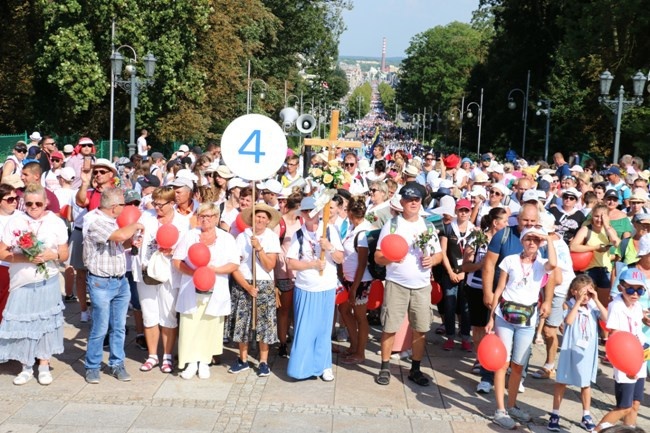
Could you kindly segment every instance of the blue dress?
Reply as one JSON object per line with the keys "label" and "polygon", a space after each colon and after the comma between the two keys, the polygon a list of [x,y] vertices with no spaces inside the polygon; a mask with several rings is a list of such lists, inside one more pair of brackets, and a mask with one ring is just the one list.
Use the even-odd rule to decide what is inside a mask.
{"label": "blue dress", "polygon": [[[564,333],[556,375],[556,382],[581,388],[590,386],[590,382],[595,382],[598,368],[598,320],[600,313],[594,301],[589,301],[586,307],[580,307],[572,325],[565,324]],[[575,303],[575,298],[567,302],[568,308],[565,312],[565,318]],[[580,348],[580,342],[586,342],[585,346]]]}

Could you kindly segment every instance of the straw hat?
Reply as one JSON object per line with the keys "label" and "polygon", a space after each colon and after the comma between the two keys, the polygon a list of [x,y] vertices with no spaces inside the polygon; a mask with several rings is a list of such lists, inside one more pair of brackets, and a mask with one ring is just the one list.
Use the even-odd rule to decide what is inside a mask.
{"label": "straw hat", "polygon": [[243,221],[248,225],[252,227],[252,220],[253,210],[257,211],[261,211],[266,212],[270,219],[268,226],[269,230],[270,229],[274,228],[279,222],[281,216],[279,212],[274,208],[264,203],[256,203],[253,207],[244,209],[241,213]]}

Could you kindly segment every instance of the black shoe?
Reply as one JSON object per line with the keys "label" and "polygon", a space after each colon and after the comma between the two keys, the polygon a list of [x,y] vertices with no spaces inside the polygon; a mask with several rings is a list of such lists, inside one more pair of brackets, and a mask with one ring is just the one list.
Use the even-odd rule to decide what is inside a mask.
{"label": "black shoe", "polygon": [[287,346],[286,344],[282,344],[279,346],[278,355],[281,358],[288,358],[288,351]]}
{"label": "black shoe", "polygon": [[136,346],[141,350],[146,351],[147,349],[146,340],[144,336],[145,335],[138,335],[137,337],[136,335],[135,342]]}
{"label": "black shoe", "polygon": [[103,347],[105,348],[109,347],[109,334],[106,334],[105,338],[104,336]]}
{"label": "black shoe", "polygon": [[68,303],[73,302],[79,301],[78,300],[78,298],[73,294],[71,295],[66,295],[64,298],[64,302]]}

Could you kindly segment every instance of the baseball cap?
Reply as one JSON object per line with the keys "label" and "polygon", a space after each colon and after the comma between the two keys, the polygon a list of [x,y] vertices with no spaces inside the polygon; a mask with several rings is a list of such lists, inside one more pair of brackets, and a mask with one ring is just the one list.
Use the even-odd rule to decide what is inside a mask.
{"label": "baseball cap", "polygon": [[426,196],[426,189],[420,184],[411,180],[410,182],[406,182],[404,186],[400,189],[399,193],[403,199],[410,199],[417,198],[423,200]]}
{"label": "baseball cap", "polygon": [[312,210],[316,207],[316,201],[314,197],[310,196],[306,197],[304,197],[301,201],[300,205],[300,209],[301,211]]}
{"label": "baseball cap", "polygon": [[523,240],[526,236],[533,235],[544,237],[547,235],[547,231],[543,228],[539,227],[528,227],[530,228],[526,228],[521,232],[520,239],[522,239]]}
{"label": "baseball cap", "polygon": [[163,154],[160,152],[154,152],[151,154],[151,158],[154,162],[155,161],[159,159],[165,159]]}
{"label": "baseball cap", "polygon": [[604,198],[614,198],[618,199],[618,192],[614,189],[607,189],[607,190],[604,195]]}
{"label": "baseball cap", "polygon": [[556,231],[555,222],[555,217],[551,214],[547,212],[540,212],[539,217],[540,222],[542,226],[548,233],[552,233]]}
{"label": "baseball cap", "polygon": [[457,210],[460,209],[466,209],[471,210],[472,206],[470,200],[465,198],[457,201],[455,209]]}
{"label": "baseball cap", "polygon": [[496,183],[491,185],[491,189],[495,189],[499,191],[503,196],[507,196],[511,194],[513,192],[504,185],[500,183]]}
{"label": "baseball cap", "polygon": [[250,185],[242,179],[238,177],[233,177],[228,181],[227,185],[227,189],[230,190],[237,187],[242,188],[248,187]]}
{"label": "baseball cap", "polygon": [[141,186],[143,189],[149,187],[153,187],[155,188],[160,187],[160,181],[158,177],[152,174],[148,174],[137,180],[139,181],[138,182]]}
{"label": "baseball cap", "polygon": [[[630,285],[637,286],[645,286],[646,282],[646,279],[644,275],[639,269],[635,268],[627,268],[621,273],[620,277],[620,281],[623,281]],[[648,235],[643,235],[642,239],[647,236]],[[647,252],[650,253],[650,251]]]}
{"label": "baseball cap", "polygon": [[267,190],[276,194],[280,194],[282,191],[282,184],[278,181],[274,179],[269,179],[265,182],[263,182],[259,185],[260,190]]}
{"label": "baseball cap", "polygon": [[609,175],[610,174],[621,175],[621,172],[619,167],[615,166],[611,166],[604,172]]}
{"label": "baseball cap", "polygon": [[50,157],[52,158],[56,158],[63,159],[64,157],[63,153],[59,151],[55,151],[51,153]]}
{"label": "baseball cap", "polygon": [[584,168],[579,165],[575,165],[569,169],[571,170],[569,171],[574,172],[580,172],[580,173],[584,172]]}
{"label": "baseball cap", "polygon": [[634,223],[646,223],[646,222],[650,223],[650,213],[638,213],[634,215],[633,220]]}
{"label": "baseball cap", "polygon": [[139,192],[135,190],[131,189],[125,191],[124,195],[125,203],[128,204],[138,201],[138,202],[141,201],[141,196]]}
{"label": "baseball cap", "polygon": [[191,152],[197,155],[201,155],[203,152],[200,146],[194,146],[191,150]]}
{"label": "baseball cap", "polygon": [[186,153],[189,152],[189,147],[187,145],[183,144],[179,147],[178,151]]}
{"label": "baseball cap", "polygon": [[75,170],[71,167],[65,167],[61,169],[60,169],[58,175],[57,173],[57,177],[60,177],[69,182],[73,180],[74,179],[76,175]]}
{"label": "baseball cap", "polygon": [[522,198],[522,202],[534,201],[538,201],[539,197],[538,196],[537,190],[531,189],[524,192]]}
{"label": "baseball cap", "polygon": [[194,187],[194,183],[190,178],[184,177],[176,177],[176,179],[168,184],[168,185],[176,188],[185,187],[189,188],[191,191]]}
{"label": "baseball cap", "polygon": [[489,160],[491,160],[491,156],[488,154],[486,153],[482,155],[481,158],[482,161]]}
{"label": "baseball cap", "polygon": [[468,194],[472,197],[480,196],[484,198],[488,197],[487,196],[486,188],[480,185],[473,185],[472,188],[471,192]]}

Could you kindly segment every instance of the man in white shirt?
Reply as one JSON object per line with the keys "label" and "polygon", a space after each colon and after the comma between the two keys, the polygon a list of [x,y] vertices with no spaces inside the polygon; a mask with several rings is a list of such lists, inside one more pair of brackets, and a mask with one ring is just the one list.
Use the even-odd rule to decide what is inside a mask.
{"label": "man in white shirt", "polygon": [[361,195],[368,191],[367,181],[358,173],[357,168],[358,160],[356,154],[352,153],[347,153],[344,158],[343,164],[344,168],[352,177],[349,190],[352,195]]}
{"label": "man in white shirt", "polygon": [[148,131],[146,129],[142,129],[140,137],[137,140],[137,151],[139,155],[143,157],[145,160],[148,155],[148,150],[149,150],[146,139],[148,135]]}

